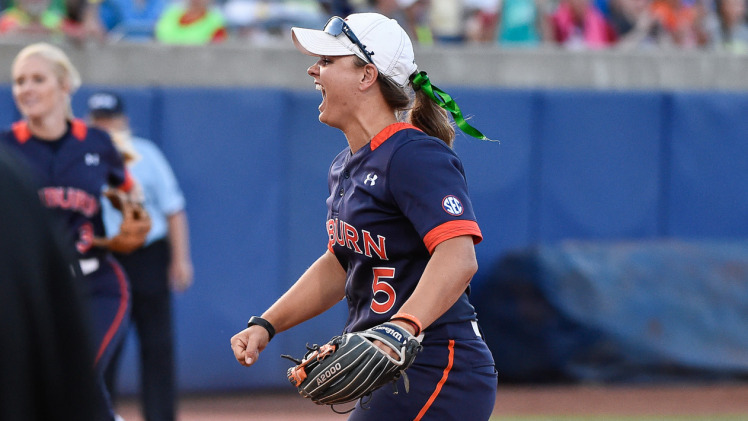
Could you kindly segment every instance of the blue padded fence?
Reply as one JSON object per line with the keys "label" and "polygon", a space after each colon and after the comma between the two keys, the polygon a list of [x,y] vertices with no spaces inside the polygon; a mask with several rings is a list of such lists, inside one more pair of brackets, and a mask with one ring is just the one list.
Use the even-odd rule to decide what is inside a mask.
{"label": "blue padded fence", "polygon": [[[471,194],[485,240],[476,248],[481,269],[474,279],[475,290],[490,291],[496,284],[496,264],[507,252],[536,245],[552,245],[570,239],[604,242],[646,241],[671,237],[719,242],[745,239],[748,235],[748,149],[747,94],[703,92],[475,89],[446,87],[475,126],[499,143],[483,142],[458,133],[455,149],[465,163]],[[278,355],[298,352],[306,342],[322,342],[340,331],[346,314],[342,303],[326,314],[276,337],[252,369],[240,368],[229,349],[229,337],[244,327],[248,317],[264,310],[326,249],[325,221],[326,175],[330,161],[346,142],[340,131],[322,125],[317,119],[320,96],[316,92],[268,88],[83,87],[72,99],[77,116],[84,116],[86,97],[98,88],[114,89],[125,97],[135,134],[154,139],[170,160],[187,197],[195,272],[195,287],[176,297],[178,372],[182,391],[209,391],[288,386],[285,374],[288,363]],[[8,85],[0,88],[0,123],[6,126],[18,118]],[[124,391],[136,389],[137,372],[130,340],[122,373]],[[507,335],[500,348],[506,361],[510,355],[521,356],[528,343]],[[494,314],[489,312],[480,319],[488,333],[492,331]],[[565,359],[551,355],[555,360],[546,367],[552,373]],[[543,343],[541,331],[529,336]],[[529,373],[543,372],[537,367],[527,367]]]}
{"label": "blue padded fence", "polygon": [[492,269],[492,282],[477,286],[474,302],[479,312],[487,342],[494,352],[500,377],[505,382],[545,382],[550,381],[621,382],[735,380],[748,377],[748,298],[748,241],[709,241],[655,240],[631,242],[597,242],[568,240],[551,246],[537,246],[507,253]]}

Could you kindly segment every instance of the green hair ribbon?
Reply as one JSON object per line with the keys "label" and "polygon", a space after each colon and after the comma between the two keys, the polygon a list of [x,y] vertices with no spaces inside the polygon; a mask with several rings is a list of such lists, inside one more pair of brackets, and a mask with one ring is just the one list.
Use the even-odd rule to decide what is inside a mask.
{"label": "green hair ribbon", "polygon": [[466,122],[459,107],[450,95],[432,84],[426,72],[421,71],[411,76],[411,81],[415,90],[422,90],[435,102],[441,107],[451,113],[452,117],[459,128],[465,133],[478,139],[493,141],[485,136],[478,130]]}

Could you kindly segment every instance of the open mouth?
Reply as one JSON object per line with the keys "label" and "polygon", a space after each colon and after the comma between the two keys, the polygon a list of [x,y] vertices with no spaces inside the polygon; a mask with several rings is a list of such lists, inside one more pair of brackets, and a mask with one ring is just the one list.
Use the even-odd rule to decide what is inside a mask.
{"label": "open mouth", "polygon": [[315,89],[321,93],[322,95],[322,104],[321,102],[318,108],[321,112],[325,101],[326,96],[326,92],[322,85],[316,82],[315,83]]}

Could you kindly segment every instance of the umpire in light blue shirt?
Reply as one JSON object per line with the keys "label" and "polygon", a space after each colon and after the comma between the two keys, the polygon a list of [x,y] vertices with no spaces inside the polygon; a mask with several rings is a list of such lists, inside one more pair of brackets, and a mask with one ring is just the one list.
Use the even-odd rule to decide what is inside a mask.
{"label": "umpire in light blue shirt", "polygon": [[[109,132],[117,147],[123,155],[132,175],[142,185],[145,207],[152,220],[152,226],[143,247],[128,255],[115,254],[128,274],[131,283],[132,297],[132,320],[139,338],[141,389],[143,410],[146,421],[171,421],[175,420],[177,395],[175,373],[171,291],[182,292],[191,286],[193,275],[190,253],[187,217],[185,211],[185,200],[172,170],[163,154],[153,142],[132,135],[122,98],[113,92],[99,92],[92,95],[88,101],[90,123]],[[102,206],[107,236],[112,236],[118,231],[122,215],[114,209],[108,201],[104,199]],[[120,349],[107,374],[107,382],[114,400]]]}

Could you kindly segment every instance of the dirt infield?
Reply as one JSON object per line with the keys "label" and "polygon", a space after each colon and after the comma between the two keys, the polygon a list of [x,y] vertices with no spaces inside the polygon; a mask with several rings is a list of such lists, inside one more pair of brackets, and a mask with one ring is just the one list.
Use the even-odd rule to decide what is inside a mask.
{"label": "dirt infield", "polygon": [[[547,387],[501,387],[498,393],[494,416],[598,416],[602,415],[629,416],[675,416],[679,415],[702,416],[708,419],[731,415],[744,415],[748,421],[748,383],[735,384],[632,387],[559,386]],[[319,421],[346,420],[345,416],[333,414],[329,408],[317,406],[290,391],[273,393],[253,393],[189,396],[183,396],[180,401],[179,421],[245,421],[249,420],[272,421]],[[136,401],[131,397],[122,401],[117,411],[127,421],[142,421]]]}

